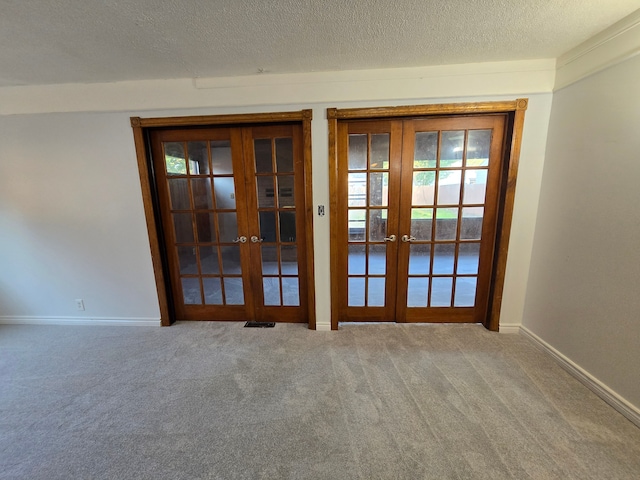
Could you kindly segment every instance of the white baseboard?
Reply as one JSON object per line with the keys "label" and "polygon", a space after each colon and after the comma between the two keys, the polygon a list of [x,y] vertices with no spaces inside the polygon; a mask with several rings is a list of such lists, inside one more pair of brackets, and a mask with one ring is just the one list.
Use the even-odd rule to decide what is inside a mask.
{"label": "white baseboard", "polygon": [[331,324],[321,323],[323,324],[317,323],[316,324],[316,331],[331,331]]}
{"label": "white baseboard", "polygon": [[120,318],[98,317],[48,317],[26,316],[0,316],[0,324],[11,325],[82,325],[105,326],[160,326],[160,320],[156,318]]}
{"label": "white baseboard", "polygon": [[608,404],[640,428],[640,409],[632,404],[602,382],[593,376],[524,326],[519,328],[523,335],[530,339],[554,358],[559,364],[564,369],[597,395]]}
{"label": "white baseboard", "polygon": [[499,326],[499,333],[510,334],[517,334],[520,332],[521,324],[502,324],[502,322]]}

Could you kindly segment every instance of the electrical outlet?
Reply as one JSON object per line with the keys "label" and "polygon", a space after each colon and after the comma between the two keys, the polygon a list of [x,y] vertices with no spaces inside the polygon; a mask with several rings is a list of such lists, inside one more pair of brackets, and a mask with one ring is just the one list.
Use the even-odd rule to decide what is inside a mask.
{"label": "electrical outlet", "polygon": [[85,309],[85,307],[83,299],[75,299],[76,306],[78,311],[84,311]]}

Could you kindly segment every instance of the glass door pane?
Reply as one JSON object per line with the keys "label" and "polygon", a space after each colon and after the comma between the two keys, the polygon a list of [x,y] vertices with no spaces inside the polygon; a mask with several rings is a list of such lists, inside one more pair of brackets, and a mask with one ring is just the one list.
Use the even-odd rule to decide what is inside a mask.
{"label": "glass door pane", "polygon": [[231,149],[229,140],[208,142],[204,141],[162,142],[171,201],[171,214],[175,236],[173,247],[177,253],[183,302],[189,305],[244,305],[242,269],[236,205],[235,180],[232,167],[224,166]]}
{"label": "glass door pane", "polygon": [[281,138],[272,137],[254,139],[254,151],[255,185],[258,202],[259,228],[259,238],[253,243],[260,243],[262,290],[265,306],[300,306],[297,251],[296,244],[296,223],[295,182],[293,166],[293,137]]}
{"label": "glass door pane", "polygon": [[[387,299],[390,285],[395,289],[395,271],[388,271],[396,252],[395,246],[397,238],[394,204],[397,205],[397,199],[391,198],[392,194],[398,196],[392,182],[399,184],[399,177],[392,177],[391,168],[391,138],[392,134],[390,122],[381,122],[376,124],[364,125],[355,128],[347,135],[346,142],[347,157],[344,163],[346,167],[346,238],[347,242],[346,255],[346,308],[351,310],[355,320],[360,315],[364,319],[378,320],[391,319],[387,313],[379,309],[389,307]],[[376,308],[382,313],[375,313]]]}
{"label": "glass door pane", "polygon": [[[481,213],[484,201],[478,193],[484,190],[468,183],[471,179],[486,178],[487,162],[468,159],[469,151],[469,138],[473,138],[473,150],[488,152],[489,147],[482,142],[491,140],[491,135],[471,135],[469,130],[415,131],[412,160],[404,163],[412,167],[411,177],[410,231],[408,236],[402,239],[410,244],[406,307],[433,307],[474,306],[477,267],[474,275],[469,268],[458,269],[461,246],[464,253],[464,264],[478,264],[478,259],[473,257],[466,240],[478,240],[482,225]],[[466,201],[473,201],[473,207],[464,207]],[[458,286],[462,289],[459,295],[455,293]]]}

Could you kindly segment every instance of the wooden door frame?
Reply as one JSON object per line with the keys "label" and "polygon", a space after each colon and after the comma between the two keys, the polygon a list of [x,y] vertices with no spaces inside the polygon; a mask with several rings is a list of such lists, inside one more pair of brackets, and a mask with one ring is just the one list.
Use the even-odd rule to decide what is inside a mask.
{"label": "wooden door frame", "polygon": [[[420,105],[410,106],[337,109],[327,108],[327,117],[329,125],[329,176],[330,198],[330,247],[333,251],[338,248],[338,226],[336,213],[338,206],[338,121],[343,120],[423,117],[432,116],[507,113],[507,124],[503,149],[503,162],[500,185],[497,229],[495,251],[489,293],[489,301],[487,315],[483,324],[489,330],[498,332],[506,268],[508,246],[510,237],[517,175],[525,113],[528,105],[528,98],[521,98],[511,101]],[[331,255],[331,330],[338,330],[338,304],[336,300],[340,295],[338,278],[340,274],[336,255]]]}
{"label": "wooden door frame", "polygon": [[250,114],[241,114],[148,118],[134,117],[130,118],[134,138],[142,195],[160,311],[161,326],[170,326],[174,321],[171,293],[169,289],[169,275],[166,263],[157,196],[155,189],[154,174],[150,151],[149,134],[152,129],[158,128],[203,127],[230,126],[234,127],[251,124],[267,125],[281,123],[299,123],[302,127],[303,156],[304,166],[305,229],[306,239],[307,287],[308,323],[309,329],[316,330],[313,234],[313,215],[311,137],[312,109],[307,109],[299,111]]}

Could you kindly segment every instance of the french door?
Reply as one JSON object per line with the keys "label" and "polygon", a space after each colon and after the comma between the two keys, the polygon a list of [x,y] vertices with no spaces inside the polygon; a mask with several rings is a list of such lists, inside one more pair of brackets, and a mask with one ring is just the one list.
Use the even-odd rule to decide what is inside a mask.
{"label": "french door", "polygon": [[154,130],[150,136],[154,170],[175,316],[176,320],[245,320],[307,322],[307,287],[305,225],[304,164],[302,152],[302,129],[299,124],[265,126],[190,128]]}
{"label": "french door", "polygon": [[458,322],[483,322],[487,309],[496,237],[496,229],[506,117],[503,113],[490,115],[378,120],[347,120],[338,122],[337,139],[338,196],[337,201],[337,265],[339,273],[338,321]]}

